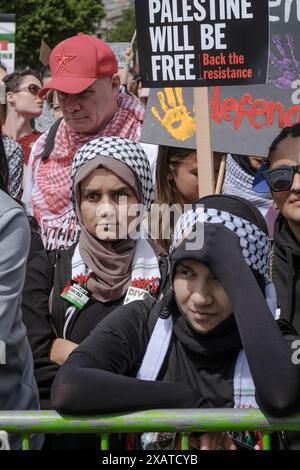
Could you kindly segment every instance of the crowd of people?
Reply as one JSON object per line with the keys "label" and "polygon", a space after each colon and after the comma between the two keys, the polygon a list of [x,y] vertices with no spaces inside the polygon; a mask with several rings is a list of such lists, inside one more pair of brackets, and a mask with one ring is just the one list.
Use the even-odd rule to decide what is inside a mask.
{"label": "crowd of people", "polygon": [[[0,338],[6,353],[1,357],[0,410],[54,410],[71,414],[115,413],[156,408],[258,408],[267,416],[287,416],[300,410],[300,360],[295,360],[295,349],[300,333],[300,123],[281,130],[265,157],[228,155],[222,193],[199,198],[197,159],[196,149],[150,145],[140,142],[145,113],[138,73],[130,67],[131,51],[127,52],[126,74],[119,75],[116,58],[107,43],[93,36],[80,33],[59,43],[52,51],[48,67],[40,74],[30,68],[3,75],[7,101],[1,108],[0,169]],[[127,436],[114,436],[111,443],[115,449],[177,449],[177,433],[145,433]],[[31,435],[32,449],[95,449],[98,445],[93,437],[76,435],[58,436]],[[237,437],[226,433],[192,435],[189,446],[200,449],[237,449],[245,437],[245,432]],[[300,433],[273,433],[273,448],[300,448]],[[9,436],[9,442],[12,449],[20,448],[19,436]],[[254,436],[253,447],[259,447],[259,436]]]}

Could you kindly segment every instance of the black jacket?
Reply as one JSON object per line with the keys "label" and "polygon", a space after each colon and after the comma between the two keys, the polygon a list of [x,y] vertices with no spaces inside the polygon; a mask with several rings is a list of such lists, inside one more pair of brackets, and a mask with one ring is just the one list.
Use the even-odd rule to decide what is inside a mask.
{"label": "black jacket", "polygon": [[[174,323],[172,339],[156,381],[148,380],[139,380],[135,378],[141,364],[155,324],[159,315],[165,308],[163,304],[167,296],[160,303],[150,299],[135,302],[122,306],[117,309],[95,328],[91,335],[71,354],[58,373],[52,388],[52,402],[54,407],[64,413],[106,413],[159,408],[228,408],[234,406],[233,387],[234,369],[240,346],[231,343],[232,335],[227,335],[226,330],[217,328],[209,334],[203,335],[201,340],[206,346],[200,354],[194,349],[195,341],[190,342],[185,340],[183,327],[183,339],[176,328],[176,323],[179,319],[181,329],[183,322],[180,315],[173,314]],[[257,333],[253,340],[244,345],[251,370],[260,369],[260,363],[264,364],[263,374],[252,373],[256,388],[256,396],[262,409],[271,415],[288,414],[295,411],[297,404],[296,397],[300,388],[300,368],[292,365],[290,360],[286,362],[286,354],[297,337],[293,328],[284,321],[272,322],[271,327],[262,329],[257,324],[257,318],[261,312],[256,312],[245,319],[245,324],[240,327],[246,332],[256,326]],[[283,341],[278,344],[275,339],[280,328]],[[279,362],[274,361],[274,348],[278,351]],[[217,338],[222,344],[222,352],[218,351],[218,343]],[[276,389],[276,382],[279,377],[282,385]],[[232,319],[228,318],[223,324],[231,325]],[[189,338],[194,338],[198,341],[199,337],[193,333]],[[264,323],[269,324],[269,316]],[[212,349],[208,346],[212,342]]]}
{"label": "black jacket", "polygon": [[[54,378],[60,366],[49,359],[49,355],[52,343],[57,338],[63,338],[63,331],[65,323],[65,312],[71,304],[59,296],[71,277],[72,259],[76,244],[66,250],[55,250],[51,252],[41,251],[28,265],[24,288],[22,309],[23,313],[23,319],[28,331],[28,338],[33,352],[35,371],[35,375],[39,388],[42,408],[49,409],[50,405],[50,389]],[[117,307],[123,303],[124,297],[113,302],[103,303],[91,299],[87,306],[81,311],[77,310],[75,315],[66,332],[65,339],[79,344],[86,338],[99,322]],[[159,293],[163,287],[167,278],[168,265],[166,257],[160,257],[159,263],[162,281]]]}
{"label": "black jacket", "polygon": [[300,247],[288,224],[286,219],[280,214],[275,222],[274,237],[274,256],[272,264],[273,278],[278,299],[278,303],[281,310],[281,317],[293,324],[299,335],[300,333]]}

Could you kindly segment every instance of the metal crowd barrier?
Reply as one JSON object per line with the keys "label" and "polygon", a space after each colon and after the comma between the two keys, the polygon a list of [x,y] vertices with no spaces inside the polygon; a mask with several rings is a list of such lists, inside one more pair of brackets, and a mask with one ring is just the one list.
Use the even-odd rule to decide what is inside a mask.
{"label": "metal crowd barrier", "polygon": [[79,433],[99,435],[100,442],[99,449],[104,450],[109,450],[109,434],[114,433],[153,432],[169,431],[181,433],[181,450],[188,450],[188,435],[192,432],[239,431],[260,431],[263,436],[263,450],[270,450],[270,434],[274,431],[300,431],[300,414],[282,418],[265,417],[259,410],[231,409],[171,409],[167,410],[152,410],[109,415],[86,416],[62,415],[54,411],[0,411],[0,430],[22,435],[22,450],[30,450],[30,435],[36,433],[50,434]]}

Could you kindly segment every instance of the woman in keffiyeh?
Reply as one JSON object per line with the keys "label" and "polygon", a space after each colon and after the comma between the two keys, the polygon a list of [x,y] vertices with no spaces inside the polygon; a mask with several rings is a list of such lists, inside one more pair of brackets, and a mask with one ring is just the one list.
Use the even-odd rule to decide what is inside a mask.
{"label": "woman in keffiyeh", "polygon": [[[288,415],[297,409],[300,390],[300,366],[292,362],[292,342],[297,339],[295,331],[287,322],[276,322],[272,315],[276,306],[274,289],[267,276],[269,252],[270,247],[265,223],[261,215],[251,203],[234,196],[209,196],[199,200],[192,209],[181,216],[176,226],[170,254],[172,287],[160,302],[149,299],[118,308],[114,313],[103,321],[69,358],[56,377],[52,391],[53,406],[60,411],[71,413],[121,412],[157,408],[200,408],[260,407],[267,415]],[[153,448],[153,436],[147,434],[142,437],[143,448]]]}
{"label": "woman in keffiyeh", "polygon": [[139,229],[145,212],[149,209],[153,194],[150,166],[146,155],[139,144],[117,137],[106,137],[92,140],[78,150],[72,163],[71,178],[71,199],[81,230],[79,242],[68,249],[42,253],[29,264],[23,296],[23,318],[28,330],[28,335],[35,361],[35,372],[40,391],[42,408],[49,409],[50,388],[55,375],[70,353],[88,336],[92,329],[118,306],[146,295],[157,296],[162,285],[162,279],[166,278],[167,262],[166,258],[159,259],[151,244],[140,236]]}

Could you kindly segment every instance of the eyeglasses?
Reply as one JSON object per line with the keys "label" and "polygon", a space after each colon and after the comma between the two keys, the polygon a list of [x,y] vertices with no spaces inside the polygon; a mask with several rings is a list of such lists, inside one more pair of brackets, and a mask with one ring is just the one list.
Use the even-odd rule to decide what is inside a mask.
{"label": "eyeglasses", "polygon": [[41,89],[42,88],[35,84],[28,84],[30,85],[26,86],[20,88],[15,91],[15,93],[21,91],[27,91],[31,93],[32,95],[37,96]]}
{"label": "eyeglasses", "polygon": [[289,190],[293,183],[294,176],[296,173],[300,173],[300,164],[285,168],[281,168],[269,170],[264,171],[263,174],[265,179],[273,192],[277,192]]}

